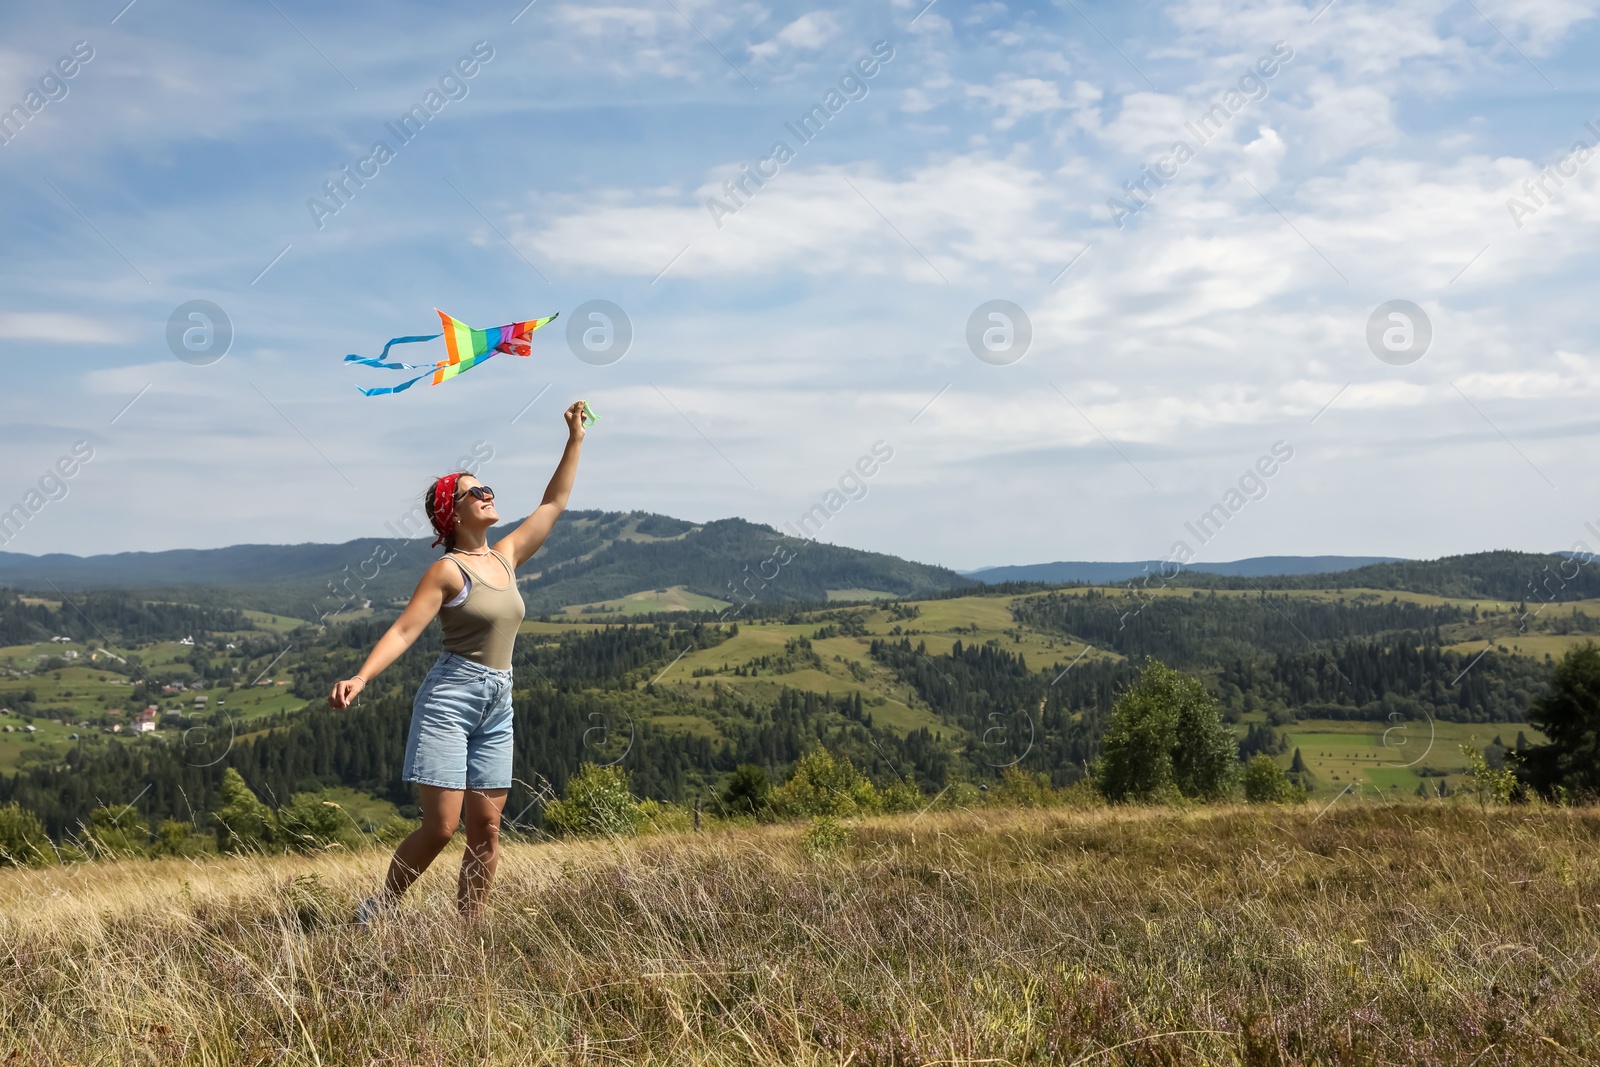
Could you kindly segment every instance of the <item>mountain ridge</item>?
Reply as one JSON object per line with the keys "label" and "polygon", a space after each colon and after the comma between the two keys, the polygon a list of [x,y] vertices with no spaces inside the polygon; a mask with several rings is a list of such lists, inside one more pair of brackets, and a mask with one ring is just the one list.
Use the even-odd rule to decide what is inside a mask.
{"label": "mountain ridge", "polygon": [[[1098,583],[1123,581],[1139,578],[1146,574],[1161,574],[1166,561],[1145,560],[1122,562],[1084,561],[1059,561],[1038,564],[1004,565],[959,571],[962,575],[990,583],[1013,581],[1082,582]],[[1183,567],[1183,571],[1250,577],[1338,573],[1380,563],[1404,562],[1404,557],[1322,555],[1312,556],[1274,555],[1213,563],[1194,563]]]}
{"label": "mountain ridge", "polygon": [[[539,552],[519,572],[519,584],[530,615],[613,598],[674,584],[721,601],[825,601],[831,591],[856,590],[899,596],[918,596],[981,584],[950,569],[888,555],[792,537],[768,526],[733,517],[700,523],[642,511],[623,512],[567,511]],[[206,592],[204,599],[316,620],[352,607],[384,604],[409,596],[419,577],[441,553],[425,539],[386,535],[337,543],[305,542],[294,545],[245,544],[209,549],[178,549],[79,556],[62,553],[37,556],[0,552],[0,587],[47,592],[114,588],[156,594]],[[509,523],[490,530],[491,541],[511,531]]]}

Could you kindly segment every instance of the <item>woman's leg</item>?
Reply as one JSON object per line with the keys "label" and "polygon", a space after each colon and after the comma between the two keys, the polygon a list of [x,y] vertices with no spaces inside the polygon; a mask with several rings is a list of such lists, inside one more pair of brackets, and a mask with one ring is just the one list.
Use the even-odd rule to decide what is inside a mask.
{"label": "woman's leg", "polygon": [[467,837],[467,848],[463,858],[458,888],[458,905],[464,918],[474,919],[480,916],[497,865],[499,853],[499,830],[502,812],[508,797],[509,789],[470,789],[466,792],[465,809],[465,822]]}
{"label": "woman's leg", "polygon": [[419,798],[422,815],[422,825],[401,842],[394,853],[385,882],[385,897],[397,900],[423,872],[451,840],[460,821],[464,791],[419,784]]}

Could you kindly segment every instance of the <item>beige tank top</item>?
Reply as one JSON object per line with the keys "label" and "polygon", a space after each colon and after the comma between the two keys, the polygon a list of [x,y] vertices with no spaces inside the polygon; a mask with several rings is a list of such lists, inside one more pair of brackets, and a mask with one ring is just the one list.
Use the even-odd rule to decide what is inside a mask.
{"label": "beige tank top", "polygon": [[457,606],[440,606],[439,617],[443,633],[443,649],[470,659],[492,669],[509,670],[514,639],[525,616],[525,605],[516,584],[513,568],[503,555],[491,549],[492,556],[503,568],[506,579],[504,585],[493,585],[468,569],[451,554],[445,557],[455,563],[470,586],[465,600]]}

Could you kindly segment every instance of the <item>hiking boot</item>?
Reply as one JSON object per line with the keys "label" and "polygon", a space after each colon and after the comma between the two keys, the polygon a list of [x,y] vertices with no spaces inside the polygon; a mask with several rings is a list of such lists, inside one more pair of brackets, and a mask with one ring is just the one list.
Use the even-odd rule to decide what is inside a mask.
{"label": "hiking boot", "polygon": [[397,907],[397,902],[383,894],[363,898],[356,908],[355,922],[360,929],[367,930],[378,920],[393,913]]}

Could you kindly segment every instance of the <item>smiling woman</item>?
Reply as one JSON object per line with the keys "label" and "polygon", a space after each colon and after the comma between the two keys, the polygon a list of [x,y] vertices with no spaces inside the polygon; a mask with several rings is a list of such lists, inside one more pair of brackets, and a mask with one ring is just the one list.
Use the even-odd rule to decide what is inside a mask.
{"label": "smiling woman", "polygon": [[585,402],[580,400],[564,411],[569,439],[539,507],[496,545],[487,545],[487,532],[500,520],[495,492],[462,470],[436,479],[425,494],[424,509],[447,555],[427,569],[403,613],[379,640],[355,677],[335,683],[328,703],[335,709],[347,708],[369,681],[406,651],[436,616],[443,630],[443,651],[416,691],[401,778],[418,786],[423,823],[397,847],[381,893],[362,902],[356,918],[364,925],[391,907],[448,843],[465,815],[467,843],[458,884],[458,906],[463,917],[476,918],[481,912],[497,864],[499,823],[512,780],[511,653],[525,611],[514,572],[540,549],[570,498],[585,432]]}

